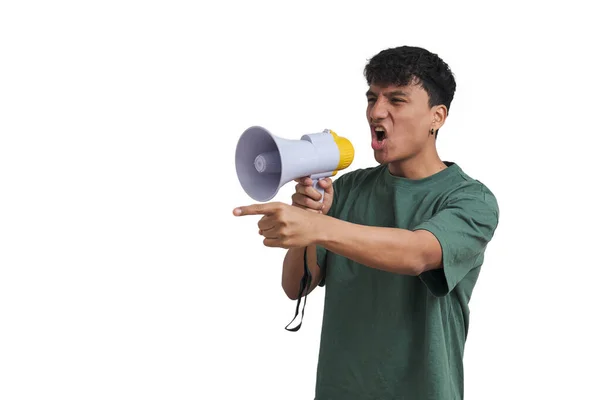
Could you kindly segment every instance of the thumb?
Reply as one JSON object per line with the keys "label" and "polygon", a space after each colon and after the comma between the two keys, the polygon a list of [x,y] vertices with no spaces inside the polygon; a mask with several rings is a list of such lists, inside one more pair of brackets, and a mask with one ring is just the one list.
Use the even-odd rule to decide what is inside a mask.
{"label": "thumb", "polygon": [[324,189],[323,204],[323,208],[327,213],[328,211],[332,205],[333,201],[334,190],[332,182],[333,181],[329,178],[325,178],[327,179],[322,179],[319,183],[322,188]]}
{"label": "thumb", "polygon": [[324,178],[326,179],[322,179],[319,181],[319,185],[324,189],[325,193],[330,194],[330,195],[333,194],[333,186],[331,178]]}

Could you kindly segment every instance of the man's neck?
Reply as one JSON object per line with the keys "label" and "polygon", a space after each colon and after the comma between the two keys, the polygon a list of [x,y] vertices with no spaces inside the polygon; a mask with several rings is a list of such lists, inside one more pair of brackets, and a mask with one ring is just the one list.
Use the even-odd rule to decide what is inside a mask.
{"label": "man's neck", "polygon": [[441,171],[447,167],[435,151],[434,153],[428,155],[426,154],[421,154],[409,159],[393,162],[388,165],[388,169],[392,175],[413,180],[423,179]]}

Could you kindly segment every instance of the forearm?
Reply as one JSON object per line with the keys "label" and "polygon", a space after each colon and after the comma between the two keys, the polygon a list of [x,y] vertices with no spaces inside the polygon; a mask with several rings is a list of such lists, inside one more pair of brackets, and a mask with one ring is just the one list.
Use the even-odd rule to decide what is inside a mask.
{"label": "forearm", "polygon": [[320,218],[318,230],[319,234],[316,243],[335,253],[355,261],[369,267],[395,273],[407,275],[417,275],[426,269],[423,255],[420,249],[420,236],[414,232],[406,229],[366,226],[348,222],[326,216]]}
{"label": "forearm", "polygon": [[[304,248],[290,248],[287,252],[283,262],[282,277],[282,286],[287,296],[293,300],[297,299],[300,289],[301,280],[304,274]],[[322,276],[320,269],[317,263],[316,249],[316,245],[309,245],[307,253],[307,265],[311,273],[312,279],[310,287],[302,293],[303,296],[311,292],[318,284]]]}

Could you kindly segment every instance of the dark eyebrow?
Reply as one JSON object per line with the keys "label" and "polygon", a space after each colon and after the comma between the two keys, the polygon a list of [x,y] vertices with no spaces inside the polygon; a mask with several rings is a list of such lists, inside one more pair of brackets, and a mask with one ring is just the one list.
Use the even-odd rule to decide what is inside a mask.
{"label": "dark eyebrow", "polygon": [[[387,97],[399,96],[408,97],[408,94],[400,90],[397,90],[386,94],[386,98]],[[366,96],[376,96],[378,95],[374,92],[370,90],[369,89],[366,93]]]}
{"label": "dark eyebrow", "polygon": [[404,92],[400,90],[396,90],[398,91],[394,91],[388,94],[387,97],[399,96],[408,97],[408,95]]}

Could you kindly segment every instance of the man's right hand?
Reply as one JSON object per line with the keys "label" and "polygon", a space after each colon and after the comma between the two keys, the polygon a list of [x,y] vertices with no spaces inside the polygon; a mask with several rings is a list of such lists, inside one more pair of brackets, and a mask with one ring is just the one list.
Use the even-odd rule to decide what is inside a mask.
{"label": "man's right hand", "polygon": [[334,192],[332,180],[329,178],[320,179],[318,183],[324,190],[324,198],[322,202],[320,201],[321,195],[316,189],[312,187],[313,181],[309,177],[305,177],[294,180],[297,182],[296,191],[292,196],[292,205],[298,207],[324,214],[327,214],[332,204]]}

